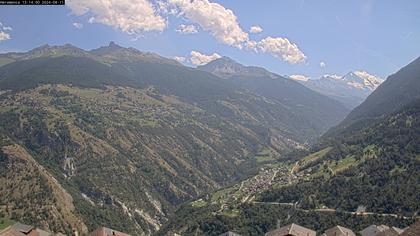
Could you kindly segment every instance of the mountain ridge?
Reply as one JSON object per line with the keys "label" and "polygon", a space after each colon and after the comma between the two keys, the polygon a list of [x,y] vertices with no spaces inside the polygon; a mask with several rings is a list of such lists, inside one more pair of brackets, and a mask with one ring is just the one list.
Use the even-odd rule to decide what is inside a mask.
{"label": "mountain ridge", "polygon": [[[61,45],[53,45],[45,44],[25,52],[12,52],[0,54],[0,66],[21,60],[33,59],[43,57],[54,57],[65,56],[86,57],[104,62],[119,60],[138,61],[152,62],[176,65],[183,65],[175,60],[163,57],[151,52],[143,52],[132,47],[128,48],[123,47],[112,41],[108,45],[89,50],[85,50],[68,43]],[[105,56],[105,58],[101,58],[101,56]]]}

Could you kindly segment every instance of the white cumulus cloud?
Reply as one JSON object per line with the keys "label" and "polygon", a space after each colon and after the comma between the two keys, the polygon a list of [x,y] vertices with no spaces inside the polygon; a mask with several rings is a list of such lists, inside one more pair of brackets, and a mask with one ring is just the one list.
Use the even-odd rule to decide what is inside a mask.
{"label": "white cumulus cloud", "polygon": [[167,24],[166,20],[161,16],[157,12],[153,5],[147,0],[67,0],[66,4],[75,15],[91,14],[92,16],[89,21],[92,23],[99,23],[111,26],[130,34],[134,34],[149,31],[162,31],[166,28]]}
{"label": "white cumulus cloud", "polygon": [[72,25],[76,28],[78,29],[82,29],[83,28],[83,24],[78,22],[74,22]]}
{"label": "white cumulus cloud", "polygon": [[320,67],[323,68],[327,67],[326,66],[326,63],[322,61],[320,63]]}
{"label": "white cumulus cloud", "polygon": [[293,80],[302,81],[308,81],[309,79],[310,78],[304,75],[290,75],[289,77],[293,79]]}
{"label": "white cumulus cloud", "polygon": [[191,34],[198,33],[198,30],[196,26],[194,25],[189,25],[181,24],[176,31],[182,34]]}
{"label": "white cumulus cloud", "polygon": [[0,31],[0,41],[8,40],[11,39],[10,34],[7,33],[3,31]]}
{"label": "white cumulus cloud", "polygon": [[158,11],[163,14],[168,15],[177,15],[178,13],[177,9],[171,6],[171,4],[165,0],[158,0],[156,3]]}
{"label": "white cumulus cloud", "polygon": [[0,41],[3,41],[11,39],[10,33],[8,32],[12,31],[12,28],[10,26],[6,26],[2,23],[0,21]]}
{"label": "white cumulus cloud", "polygon": [[4,26],[1,28],[5,31],[11,31],[12,29],[12,27],[8,26]]}
{"label": "white cumulus cloud", "polygon": [[169,2],[179,8],[181,15],[182,15],[189,20],[200,25],[202,29],[211,33],[219,42],[239,48],[243,48],[244,44],[249,41],[249,37],[247,33],[243,31],[239,24],[236,16],[232,10],[228,9],[217,3],[213,3],[206,0],[169,0]]}
{"label": "white cumulus cloud", "polygon": [[181,56],[175,56],[172,58],[179,62],[185,62],[186,60],[186,58]]}
{"label": "white cumulus cloud", "polygon": [[343,78],[344,77],[336,74],[327,74],[322,77],[324,78],[328,78],[336,80],[342,80]]}
{"label": "white cumulus cloud", "polygon": [[211,55],[206,55],[196,51],[192,51],[190,55],[191,55],[190,60],[192,64],[197,65],[203,65],[222,57],[219,54],[215,53],[214,53]]}
{"label": "white cumulus cloud", "polygon": [[259,26],[252,26],[249,31],[251,32],[249,33],[255,33],[253,34],[258,33],[264,32],[263,31],[263,29]]}
{"label": "white cumulus cloud", "polygon": [[271,37],[267,37],[258,42],[257,46],[260,51],[271,54],[276,57],[293,64],[305,61],[306,57],[302,51],[298,47],[296,44],[290,42],[287,38],[283,38],[277,37],[275,38]]}
{"label": "white cumulus cloud", "polygon": [[[182,16],[191,22],[200,26],[203,30],[207,31],[220,42],[240,49],[244,48],[251,49],[257,52],[269,53],[278,58],[292,64],[305,61],[306,57],[296,44],[290,42],[287,38],[273,37],[268,37],[260,41],[250,40],[249,35],[241,27],[236,16],[232,11],[217,3],[210,2],[209,0],[168,0],[171,5],[177,8],[179,13],[178,16]],[[251,33],[255,33],[262,32],[262,28],[258,26],[253,26],[250,30]]]}

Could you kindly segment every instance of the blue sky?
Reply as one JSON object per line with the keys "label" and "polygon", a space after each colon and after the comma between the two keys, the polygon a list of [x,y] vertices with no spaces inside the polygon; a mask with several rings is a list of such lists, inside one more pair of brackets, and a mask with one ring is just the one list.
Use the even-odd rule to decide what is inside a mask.
{"label": "blue sky", "polygon": [[[324,74],[337,74],[341,75],[353,70],[365,70],[372,74],[385,77],[420,56],[420,1],[416,0],[395,1],[391,0],[354,0],[350,1],[334,0],[245,0],[195,0],[192,4],[190,0],[67,0],[66,6],[0,6],[0,52],[17,51],[25,51],[44,44],[58,45],[69,43],[85,49],[96,48],[114,41],[120,45],[133,47],[143,51],[156,52],[164,56],[183,58],[185,64],[191,65],[191,51],[199,52],[197,59],[202,62],[216,57],[205,57],[216,53],[222,56],[228,56],[243,64],[262,66],[274,72],[284,75],[298,74],[316,78]],[[249,33],[251,26],[258,26],[264,31],[257,33]],[[179,32],[183,24],[188,34]],[[319,66],[322,61],[326,66]]]}

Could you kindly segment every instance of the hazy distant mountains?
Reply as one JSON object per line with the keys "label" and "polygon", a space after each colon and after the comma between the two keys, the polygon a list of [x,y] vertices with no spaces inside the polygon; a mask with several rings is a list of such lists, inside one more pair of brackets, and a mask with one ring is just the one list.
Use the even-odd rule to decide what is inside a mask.
{"label": "hazy distant mountains", "polygon": [[326,95],[339,101],[344,104],[347,108],[351,109],[363,102],[366,97],[380,85],[384,80],[376,76],[371,75],[364,71],[354,71],[356,72],[351,72],[343,76],[333,75],[325,75],[318,79],[298,79],[292,76],[290,78],[294,79],[309,88],[322,94]]}

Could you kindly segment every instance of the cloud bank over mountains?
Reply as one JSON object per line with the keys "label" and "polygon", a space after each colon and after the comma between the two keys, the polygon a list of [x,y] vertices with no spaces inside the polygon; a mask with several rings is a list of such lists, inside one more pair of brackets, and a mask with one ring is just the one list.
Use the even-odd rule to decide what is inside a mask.
{"label": "cloud bank over mountains", "polygon": [[[304,62],[306,58],[305,54],[299,48],[296,43],[291,42],[288,38],[268,36],[259,40],[255,40],[251,39],[249,34],[242,28],[237,17],[231,9],[227,9],[223,5],[207,0],[96,0],[67,0],[66,5],[74,15],[80,16],[85,15],[90,16],[89,23],[98,23],[107,25],[120,30],[131,35],[140,35],[146,32],[153,31],[161,32],[168,28],[169,20],[174,17],[189,22],[186,24],[180,24],[175,30],[182,34],[191,34],[198,33],[198,25],[203,31],[207,32],[219,42],[223,44],[231,46],[241,50],[244,49],[259,53],[267,53],[286,62],[293,64]],[[263,29],[259,26],[255,25],[250,28],[250,34],[262,33]]]}

